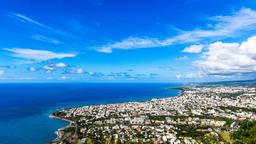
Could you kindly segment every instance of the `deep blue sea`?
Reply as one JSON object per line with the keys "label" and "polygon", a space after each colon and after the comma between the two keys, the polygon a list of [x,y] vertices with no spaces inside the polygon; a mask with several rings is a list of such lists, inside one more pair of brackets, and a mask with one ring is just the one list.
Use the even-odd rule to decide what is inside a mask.
{"label": "deep blue sea", "polygon": [[157,83],[61,83],[50,83],[46,84],[38,83],[19,83],[15,84],[7,83],[2,83],[0,86],[0,144],[42,144],[47,143],[56,137],[54,132],[58,129],[68,124],[60,120],[52,119],[48,117],[52,112],[65,107],[73,107],[87,105],[115,103],[134,101],[143,101],[150,100],[153,98],[160,98],[176,96],[181,92],[175,89],[168,89],[166,88],[179,86],[179,84]]}

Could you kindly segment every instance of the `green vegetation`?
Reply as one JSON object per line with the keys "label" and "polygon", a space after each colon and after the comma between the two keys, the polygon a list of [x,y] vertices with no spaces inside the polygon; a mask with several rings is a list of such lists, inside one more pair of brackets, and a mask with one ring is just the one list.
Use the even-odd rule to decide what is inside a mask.
{"label": "green vegetation", "polygon": [[165,118],[168,116],[160,116],[162,115],[153,116],[149,115],[149,119],[152,120],[153,120],[165,121]]}
{"label": "green vegetation", "polygon": [[204,127],[193,125],[176,125],[177,129],[178,128],[177,132],[178,132],[177,136],[180,137],[180,136],[185,137],[200,138],[200,139],[208,132],[206,131],[200,131],[200,129],[206,129],[209,127]]}
{"label": "green vegetation", "polygon": [[229,127],[234,121],[234,120],[229,118],[217,116],[204,115],[202,116],[196,116],[199,117],[201,119],[212,119],[216,121],[226,121],[226,124],[223,126]]}
{"label": "green vegetation", "polygon": [[57,111],[52,114],[53,116],[62,117],[66,116],[66,113],[61,111]]}
{"label": "green vegetation", "polygon": [[94,137],[93,139],[93,136],[87,136],[87,139],[86,144],[121,144],[120,140],[115,138],[115,137],[112,136],[108,134],[104,133],[100,133],[100,137],[96,138]]}
{"label": "green vegetation", "polygon": [[234,142],[231,138],[231,132],[227,131],[224,131],[220,133],[221,138],[227,143],[233,144]]}
{"label": "green vegetation", "polygon": [[238,92],[234,93],[224,93],[218,94],[220,97],[225,98],[235,97],[245,94],[244,92]]}
{"label": "green vegetation", "polygon": [[232,134],[232,139],[234,139],[235,143],[240,144],[255,144],[256,142],[256,121],[253,121],[245,120],[240,123],[240,127],[237,131]]}
{"label": "green vegetation", "polygon": [[229,106],[227,107],[221,106],[219,107],[223,110],[228,110],[226,109],[233,111],[238,112],[236,111],[240,111],[251,112],[256,113],[256,109],[254,108],[249,108],[241,107]]}
{"label": "green vegetation", "polygon": [[63,130],[63,131],[68,133],[69,132],[75,132],[75,127],[68,127]]}
{"label": "green vegetation", "polygon": [[256,108],[252,109],[252,111],[255,115],[256,113]]}
{"label": "green vegetation", "polygon": [[203,139],[202,142],[206,144],[215,144],[219,142],[218,136],[217,136],[213,134],[206,134]]}

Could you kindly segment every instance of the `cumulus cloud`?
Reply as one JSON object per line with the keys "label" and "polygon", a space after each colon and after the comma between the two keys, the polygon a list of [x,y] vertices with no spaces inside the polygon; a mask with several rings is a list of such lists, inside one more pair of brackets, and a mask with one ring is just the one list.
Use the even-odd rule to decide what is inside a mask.
{"label": "cumulus cloud", "polygon": [[83,74],[84,72],[85,71],[81,68],[80,68],[76,70],[76,73],[79,74]]}
{"label": "cumulus cloud", "polygon": [[77,55],[73,53],[58,53],[46,50],[38,50],[26,48],[4,48],[4,50],[11,52],[13,57],[15,57],[29,60],[40,61],[44,61],[52,59],[60,59],[65,58],[74,57]]}
{"label": "cumulus cloud", "polygon": [[207,50],[203,55],[201,60],[199,60],[194,63],[197,68],[206,73],[212,75],[225,75],[241,73],[243,74],[250,73],[256,73],[256,36],[254,36],[249,38],[245,41],[241,43],[231,43],[217,42],[209,44]]}
{"label": "cumulus cloud", "polygon": [[192,45],[188,47],[187,47],[181,52],[192,53],[200,53],[202,51],[203,47],[203,45],[201,44],[199,45]]}
{"label": "cumulus cloud", "polygon": [[43,70],[44,70],[48,73],[49,73],[55,70],[55,68],[51,66],[45,65],[44,67],[43,65]]}
{"label": "cumulus cloud", "polygon": [[256,28],[256,11],[253,10],[249,8],[243,8],[238,11],[233,13],[233,14],[225,16],[221,15],[220,16],[208,17],[207,20],[208,20],[210,24],[212,21],[212,26],[205,29],[200,29],[198,28],[194,30],[188,31],[184,31],[180,34],[172,37],[164,38],[166,39],[150,38],[130,37],[126,39],[112,43],[107,44],[100,47],[97,51],[100,52],[110,53],[115,49],[121,49],[126,50],[131,49],[144,48],[161,47],[170,45],[174,44],[185,43],[196,42],[201,41],[206,39],[219,38],[233,37],[239,34],[243,31],[247,31],[252,30]]}
{"label": "cumulus cloud", "polygon": [[61,62],[57,63],[53,64],[55,63],[45,65],[40,68],[37,69],[43,70],[48,73],[50,73],[54,71],[61,70],[65,70],[66,72],[66,69],[70,69],[70,67],[68,67],[65,63]]}
{"label": "cumulus cloud", "polygon": [[66,67],[66,64],[62,62],[58,63],[57,64],[56,62],[55,67],[59,68],[63,68]]}
{"label": "cumulus cloud", "polygon": [[183,75],[179,74],[177,76],[176,74],[176,79],[179,79],[183,77],[181,76]]}
{"label": "cumulus cloud", "polygon": [[28,70],[33,72],[36,71],[36,68],[31,66],[32,67],[27,68],[30,69]]}

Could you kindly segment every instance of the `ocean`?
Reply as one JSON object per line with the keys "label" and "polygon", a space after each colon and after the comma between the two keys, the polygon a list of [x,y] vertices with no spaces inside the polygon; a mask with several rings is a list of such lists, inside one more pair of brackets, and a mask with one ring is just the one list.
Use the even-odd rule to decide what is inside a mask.
{"label": "ocean", "polygon": [[63,121],[49,118],[49,114],[55,111],[63,108],[76,107],[86,105],[117,103],[135,101],[143,101],[150,100],[154,98],[160,98],[177,96],[180,92],[178,89],[167,89],[170,87],[175,87],[180,86],[180,84],[168,83],[15,83],[17,84],[9,83],[2,83],[0,86],[0,144],[44,144],[49,142],[55,138],[56,136],[54,132],[59,128],[64,127],[68,123]]}

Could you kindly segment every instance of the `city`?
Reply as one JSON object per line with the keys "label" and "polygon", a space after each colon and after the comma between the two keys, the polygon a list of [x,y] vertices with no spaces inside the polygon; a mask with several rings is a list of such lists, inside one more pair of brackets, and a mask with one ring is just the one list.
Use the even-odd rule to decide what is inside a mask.
{"label": "city", "polygon": [[155,99],[145,102],[132,102],[116,104],[89,106],[67,109],[56,112],[51,116],[70,121],[70,125],[65,128],[58,130],[58,138],[53,141],[53,143],[58,143],[62,142],[71,143],[158,143],[171,143],[176,144],[183,143],[187,144],[194,143],[210,143],[209,140],[212,142],[230,143],[231,139],[230,138],[231,133],[239,128],[239,123],[245,119],[256,120],[256,87],[224,87],[182,87],[182,95],[172,98]]}

